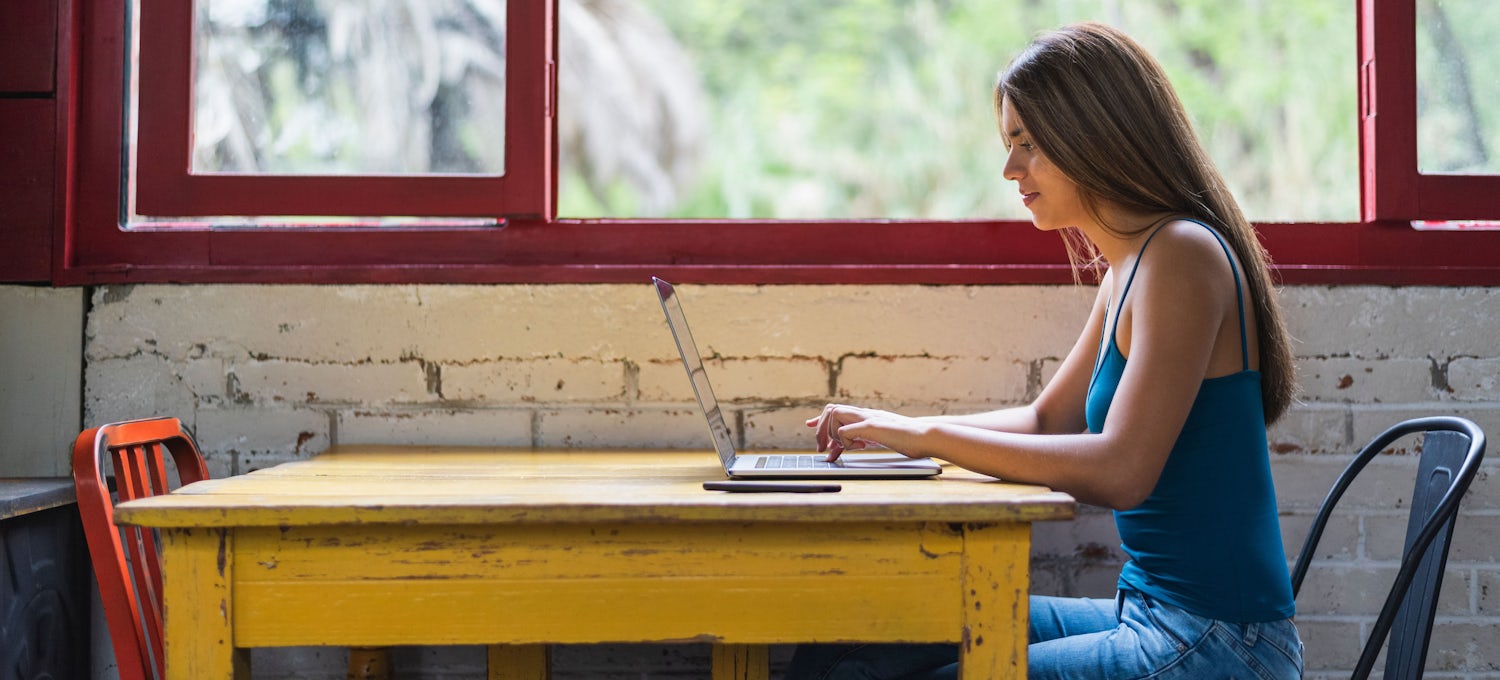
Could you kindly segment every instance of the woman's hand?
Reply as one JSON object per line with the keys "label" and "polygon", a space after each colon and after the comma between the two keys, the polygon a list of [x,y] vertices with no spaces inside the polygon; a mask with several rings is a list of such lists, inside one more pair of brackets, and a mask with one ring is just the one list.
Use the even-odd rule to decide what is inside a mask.
{"label": "woman's hand", "polygon": [[828,452],[828,461],[836,460],[843,452],[881,446],[909,456],[924,429],[916,419],[885,411],[839,404],[828,404],[818,416],[807,420],[806,425],[816,429],[817,451]]}

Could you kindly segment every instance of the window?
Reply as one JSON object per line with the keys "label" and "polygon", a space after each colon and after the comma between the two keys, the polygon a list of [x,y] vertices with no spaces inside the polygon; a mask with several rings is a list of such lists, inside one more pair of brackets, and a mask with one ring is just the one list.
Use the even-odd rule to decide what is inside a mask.
{"label": "window", "polygon": [[[195,3],[139,2],[139,132],[136,203],[141,214],[163,216],[393,215],[495,217],[544,214],[548,111],[534,103],[550,101],[551,73],[544,3],[493,0],[464,3],[465,14],[439,17],[430,5],[274,3],[257,0],[200,0]],[[505,93],[508,82],[545,90],[508,108]],[[441,109],[453,115],[427,115]]]}
{"label": "window", "polygon": [[[1121,25],[1159,56],[1188,104],[1200,131],[1289,283],[1497,283],[1500,266],[1481,256],[1500,249],[1500,234],[1416,231],[1411,219],[1492,218],[1496,202],[1476,199],[1488,165],[1445,170],[1452,157],[1440,155],[1418,172],[1416,99],[1450,101],[1454,96],[1416,92],[1416,7],[1428,2],[1454,14],[1485,0],[1363,0],[1356,11],[1340,0],[1278,0],[1229,6],[1217,1],[1028,3],[985,0],[784,0],[456,0],[440,3],[316,3],[309,0],[78,0],[65,4],[63,72],[76,74],[58,100],[67,107],[68,189],[56,282],[645,282],[650,275],[699,282],[1054,283],[1073,279],[1058,237],[1032,229],[1003,178],[988,98],[994,71],[1036,31],[1087,17]],[[479,56],[426,62],[431,69],[463,62],[488,81],[485,95],[452,96],[453,73],[414,72],[423,105],[461,114],[398,125],[404,144],[418,138],[426,163],[392,166],[379,159],[345,164],[346,154],[392,141],[360,132],[360,119],[332,118],[347,111],[384,115],[413,97],[359,98],[389,83],[337,84],[362,63],[350,41],[369,34],[325,14],[298,15],[293,9],[340,6],[467,9],[482,33],[414,37],[426,49],[457,51],[479,40]],[[340,59],[301,59],[302,71],[232,50],[235,41],[326,50]],[[237,78],[253,78],[262,103],[275,87],[307,107],[246,107],[227,97]],[[1424,107],[1422,117],[1443,141],[1455,113]],[[696,146],[698,155],[679,167],[658,163],[652,154]],[[503,66],[486,57],[503,38]],[[427,21],[432,31],[449,31],[454,21]],[[319,32],[319,40],[296,40],[289,32]],[[1452,154],[1440,140],[1429,151]]]}
{"label": "window", "polygon": [[[197,167],[189,173],[190,139],[212,133],[192,117],[213,91],[193,81],[194,57],[215,58],[213,40],[194,46],[193,23],[216,8],[223,12],[254,5],[284,7],[310,3],[250,3],[233,0],[179,3],[84,0],[72,3],[64,34],[78,76],[66,93],[73,127],[66,225],[58,270],[63,283],[146,280],[309,281],[341,280],[410,281],[412,269],[427,269],[426,279],[442,280],[446,266],[484,266],[506,258],[497,255],[498,219],[537,219],[551,208],[551,84],[556,68],[550,2],[500,3],[511,39],[505,41],[505,103],[494,117],[505,133],[503,170],[439,174],[425,169],[399,177],[379,167],[367,175],[324,173],[270,174]],[[323,218],[269,224],[247,219],[214,219],[221,216],[294,215],[379,216],[345,223]],[[128,109],[133,45],[140,47],[140,116]],[[433,226],[414,226],[402,217],[471,216],[482,220],[449,220]],[[132,127],[139,123],[141,144],[130,144]]]}
{"label": "window", "polygon": [[[1355,47],[1355,7],[1348,2],[1277,0],[1249,4],[1179,0],[1167,2],[1074,2],[859,0],[813,3],[800,0],[641,0],[619,4],[639,8],[597,20],[565,11],[560,16],[562,122],[560,141],[559,216],[772,219],[1030,219],[1010,184],[999,175],[1002,152],[989,90],[1006,60],[1042,30],[1086,19],[1105,20],[1126,30],[1161,61],[1235,194],[1253,220],[1276,222],[1355,221],[1358,213]],[[579,112],[586,107],[611,112],[608,118]]]}
{"label": "window", "polygon": [[1365,154],[1362,162],[1366,188],[1363,215],[1366,220],[1487,221],[1500,220],[1500,112],[1487,104],[1500,96],[1500,47],[1491,39],[1500,24],[1492,4],[1478,0],[1407,0],[1380,2],[1364,1],[1360,57],[1364,94],[1361,110]]}

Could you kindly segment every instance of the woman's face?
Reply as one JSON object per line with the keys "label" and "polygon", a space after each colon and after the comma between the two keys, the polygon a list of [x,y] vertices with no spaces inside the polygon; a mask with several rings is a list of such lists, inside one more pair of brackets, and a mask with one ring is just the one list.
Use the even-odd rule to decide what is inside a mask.
{"label": "woman's face", "polygon": [[1060,172],[1036,145],[1009,101],[1006,97],[1002,102],[1000,132],[1008,153],[1002,173],[1006,179],[1017,181],[1024,205],[1031,211],[1034,225],[1039,229],[1048,231],[1080,226],[1090,218],[1076,184]]}

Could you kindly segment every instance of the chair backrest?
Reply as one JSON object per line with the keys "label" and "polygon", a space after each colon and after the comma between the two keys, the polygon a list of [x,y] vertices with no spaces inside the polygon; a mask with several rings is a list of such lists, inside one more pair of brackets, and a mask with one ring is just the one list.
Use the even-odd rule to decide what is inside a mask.
{"label": "chair backrest", "polygon": [[165,458],[170,455],[182,485],[208,478],[208,472],[194,440],[176,418],[159,418],[108,424],[82,432],[74,442],[73,469],[78,505],[118,666],[121,680],[146,680],[163,677],[161,571],[155,533],[136,527],[117,527],[113,519],[115,502],[104,474],[106,462],[112,465],[118,502],[168,493],[170,480]]}
{"label": "chair backrest", "polygon": [[1408,420],[1391,427],[1365,446],[1339,477],[1320,508],[1293,568],[1292,581],[1294,594],[1299,592],[1312,556],[1335,505],[1368,462],[1395,441],[1410,434],[1425,433],[1400,567],[1352,676],[1355,680],[1367,679],[1389,634],[1385,680],[1421,679],[1459,502],[1476,474],[1485,451],[1485,434],[1475,423],[1462,418],[1441,416]]}

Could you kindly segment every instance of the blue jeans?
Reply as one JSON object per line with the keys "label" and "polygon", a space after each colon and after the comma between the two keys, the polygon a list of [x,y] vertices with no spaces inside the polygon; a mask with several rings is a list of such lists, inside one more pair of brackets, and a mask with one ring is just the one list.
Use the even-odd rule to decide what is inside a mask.
{"label": "blue jeans", "polygon": [[[1027,674],[1030,680],[1096,679],[1101,680],[1178,680],[1223,679],[1246,680],[1294,680],[1302,677],[1302,644],[1291,620],[1246,624],[1228,623],[1200,617],[1132,590],[1121,591],[1114,600],[1031,596]],[[786,680],[937,680],[957,677],[958,646],[949,644],[824,644],[798,646],[785,676]]]}

